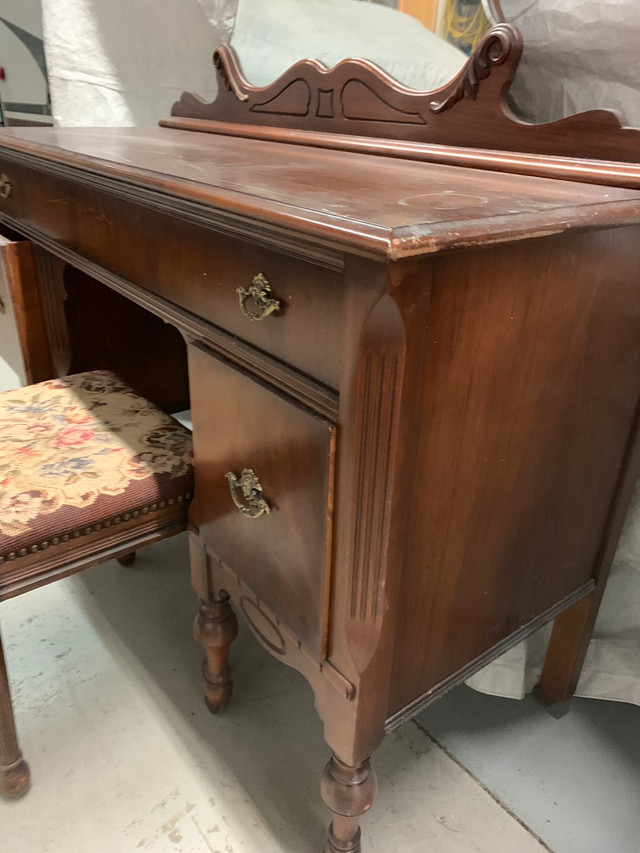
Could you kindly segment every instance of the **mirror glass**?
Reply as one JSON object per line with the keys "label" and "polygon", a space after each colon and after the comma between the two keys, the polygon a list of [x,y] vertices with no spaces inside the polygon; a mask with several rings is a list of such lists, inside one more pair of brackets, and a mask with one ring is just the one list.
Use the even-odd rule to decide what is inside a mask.
{"label": "mirror glass", "polygon": [[577,112],[601,108],[616,110],[628,126],[640,126],[640,0],[520,0],[270,0],[238,0],[231,43],[239,55],[247,79],[255,85],[267,85],[298,60],[312,57],[331,67],[348,56],[369,59],[406,86],[427,92],[448,83],[460,70],[469,53],[492,24],[504,20],[515,24],[522,32],[525,50],[510,96],[516,114],[532,122],[552,121]]}
{"label": "mirror glass", "polygon": [[[436,28],[439,5],[438,0],[319,0],[277,0],[267,3],[262,0],[239,0],[230,44],[238,53],[245,76],[253,85],[267,85],[300,59],[317,59],[330,68],[348,57],[367,59],[375,63],[404,85],[425,91],[437,88],[449,82],[466,62],[467,55],[458,47],[437,35],[429,25]],[[480,0],[471,0],[472,4],[481,10]],[[411,7],[414,14],[403,11]]]}

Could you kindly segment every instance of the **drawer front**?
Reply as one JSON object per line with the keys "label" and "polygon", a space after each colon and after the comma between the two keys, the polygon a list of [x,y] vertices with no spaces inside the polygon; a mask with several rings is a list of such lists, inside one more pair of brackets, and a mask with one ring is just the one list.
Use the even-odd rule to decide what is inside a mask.
{"label": "drawer front", "polygon": [[[260,625],[281,621],[314,657],[324,658],[330,551],[335,427],[196,346],[188,347],[196,475],[195,500],[191,511],[208,551],[230,568],[255,596],[264,615],[258,614],[252,601],[243,606],[249,625],[266,639]],[[273,646],[273,630],[268,642]]]}
{"label": "drawer front", "polygon": [[103,191],[98,186],[70,180],[0,159],[0,176],[5,175],[9,195],[0,199],[0,209],[19,222],[24,222],[72,251],[137,285],[176,304],[238,338],[334,388],[338,388],[344,318],[348,310],[344,296],[341,273],[258,246]]}

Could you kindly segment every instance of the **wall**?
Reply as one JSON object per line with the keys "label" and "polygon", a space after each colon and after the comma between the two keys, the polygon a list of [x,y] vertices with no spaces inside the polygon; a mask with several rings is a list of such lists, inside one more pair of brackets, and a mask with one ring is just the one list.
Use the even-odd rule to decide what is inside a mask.
{"label": "wall", "polygon": [[[45,78],[35,59],[21,40],[1,19],[15,25],[41,39],[43,32],[40,0],[2,0],[0,7],[0,64],[5,70],[6,78],[0,81],[0,99],[3,103],[18,102],[44,106],[47,102],[47,88]],[[12,117],[37,118],[31,113],[11,113]],[[49,120],[39,116],[40,120]]]}

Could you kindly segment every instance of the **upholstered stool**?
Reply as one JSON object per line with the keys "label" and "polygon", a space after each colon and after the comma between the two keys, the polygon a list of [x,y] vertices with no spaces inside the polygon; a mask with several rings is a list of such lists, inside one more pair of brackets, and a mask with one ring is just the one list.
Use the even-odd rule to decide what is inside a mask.
{"label": "upholstered stool", "polygon": [[[0,393],[0,601],[110,559],[119,557],[123,563],[131,561],[130,555],[140,547],[179,532],[186,527],[186,511],[193,487],[190,431],[137,394],[108,371],[94,371],[34,385],[15,391]],[[19,751],[3,652],[0,642],[0,794],[18,797],[29,787],[29,770]]]}

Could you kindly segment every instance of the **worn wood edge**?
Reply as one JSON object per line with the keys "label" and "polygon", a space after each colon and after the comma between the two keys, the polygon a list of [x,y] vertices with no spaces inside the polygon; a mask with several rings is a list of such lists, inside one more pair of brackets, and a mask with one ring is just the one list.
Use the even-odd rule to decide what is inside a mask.
{"label": "worn wood edge", "polygon": [[314,212],[312,220],[308,210],[238,192],[215,189],[215,195],[209,185],[162,175],[137,168],[126,169],[119,165],[44,145],[38,145],[5,136],[0,132],[0,155],[6,159],[50,175],[85,185],[116,197],[257,245],[284,253],[341,273],[344,268],[344,251],[348,250],[375,259],[386,256],[393,232],[388,228]]}
{"label": "worn wood edge", "polygon": [[42,554],[35,555],[35,560],[16,561],[15,569],[7,570],[8,563],[0,574],[0,601],[6,600],[56,580],[76,573],[90,567],[115,558],[186,530],[187,524],[185,505],[181,503],[170,512],[166,510],[152,514],[142,523],[137,519],[112,528],[108,535],[101,534],[98,549],[95,539],[89,536],[73,539],[61,546],[52,547]]}
{"label": "worn wood edge", "polygon": [[332,424],[330,428],[329,459],[327,475],[327,491],[325,507],[325,535],[323,581],[322,615],[321,626],[321,656],[324,661],[329,657],[331,609],[332,595],[332,572],[334,560],[335,527],[337,519],[336,512],[336,502],[338,459],[338,430],[336,425]]}
{"label": "worn wood edge", "polygon": [[481,148],[469,148],[424,142],[417,142],[305,130],[297,130],[267,126],[250,125],[205,119],[169,117],[158,122],[162,127],[195,131],[225,136],[240,137],[355,153],[370,154],[393,158],[517,174],[634,189],[640,187],[640,165],[623,161],[586,159]]}
{"label": "worn wood edge", "polygon": [[[510,243],[560,235],[567,232],[591,230],[607,227],[622,227],[640,224],[640,193],[636,199],[580,203],[567,207],[557,207],[550,210],[515,215],[509,214],[468,221],[462,226],[452,228],[453,222],[436,223],[431,225],[431,233],[428,239],[419,234],[415,226],[406,226],[396,229],[388,254],[389,260],[400,260],[426,254],[474,247],[481,248],[503,243]],[[485,232],[480,231],[484,221]]]}
{"label": "worn wood edge", "polygon": [[30,226],[15,222],[0,211],[0,221],[9,224],[32,239],[36,244],[82,271],[178,328],[187,338],[204,343],[236,365],[273,384],[279,386],[295,399],[313,411],[331,420],[336,420],[338,413],[338,393],[314,379],[298,372],[261,350],[255,348],[236,337],[158,295],[138,286],[58,243]]}
{"label": "worn wood edge", "polygon": [[[345,242],[342,248],[350,253],[377,260],[399,260],[421,254],[441,252],[453,249],[530,239],[575,229],[610,226],[631,225],[640,222],[640,196],[626,200],[605,201],[538,212],[468,220],[463,231],[452,229],[450,222],[434,223],[426,222],[394,229],[366,225],[367,234],[360,230],[364,223],[344,219],[341,235]],[[294,256],[338,272],[344,271],[345,253],[326,255],[311,249],[299,235],[283,234],[275,223],[267,224],[263,220],[251,219],[251,227],[236,217],[225,226],[215,218],[216,210],[202,203],[193,202],[137,186],[135,194],[131,192],[131,186],[118,181],[108,181],[102,176],[64,167],[60,176],[68,180],[77,180],[97,190],[187,221]],[[53,173],[43,161],[19,154],[13,159],[48,174]],[[312,231],[322,227],[319,223],[324,214],[313,214],[319,217],[318,221],[305,220],[304,227],[309,226]],[[1,220],[20,230],[25,230],[18,219]],[[280,237],[270,240],[262,239],[262,229]],[[335,217],[325,217],[334,220],[330,228],[336,230]],[[379,236],[371,238],[375,228]]]}
{"label": "worn wood edge", "polygon": [[[217,191],[216,203],[224,203],[222,196],[228,197],[229,211],[207,203],[205,191],[201,201],[180,197],[180,188],[193,192],[193,182],[177,182],[173,192],[162,192],[130,181],[114,180],[102,174],[11,149],[8,156],[0,133],[0,152],[9,159],[37,170],[83,184],[135,204],[274,250],[343,273],[345,263],[344,252],[374,259],[396,260],[426,253],[434,253],[464,247],[535,238],[578,228],[626,225],[640,222],[640,198],[582,205],[553,209],[540,212],[468,220],[462,233],[451,228],[451,222],[433,223],[426,222],[394,229],[318,213],[300,209],[300,216],[293,215],[286,205],[261,199],[257,207],[245,202],[243,216],[234,212],[241,194]],[[314,242],[315,234],[331,232],[332,237]],[[20,231],[19,220],[4,220]],[[299,229],[294,231],[286,224],[294,219]]]}
{"label": "worn wood edge", "polygon": [[493,647],[441,682],[427,691],[421,696],[388,718],[385,723],[385,733],[391,732],[423,710],[438,698],[468,678],[518,643],[579,601],[593,593],[597,583],[592,579],[572,593],[514,632]]}

